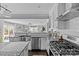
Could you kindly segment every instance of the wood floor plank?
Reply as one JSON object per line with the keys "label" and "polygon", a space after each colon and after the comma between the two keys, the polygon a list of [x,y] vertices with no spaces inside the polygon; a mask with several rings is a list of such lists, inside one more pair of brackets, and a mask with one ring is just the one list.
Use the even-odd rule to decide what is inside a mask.
{"label": "wood floor plank", "polygon": [[41,51],[37,50],[39,51],[35,50],[31,51],[33,50],[29,51],[33,57],[34,55],[41,56],[47,56],[47,51],[45,50],[39,50]]}

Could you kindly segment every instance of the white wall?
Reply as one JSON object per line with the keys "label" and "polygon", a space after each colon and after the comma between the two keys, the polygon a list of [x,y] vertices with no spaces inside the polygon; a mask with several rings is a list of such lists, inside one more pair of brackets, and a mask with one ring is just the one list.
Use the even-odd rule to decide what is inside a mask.
{"label": "white wall", "polygon": [[23,34],[21,33],[26,33],[25,27],[26,26],[21,24],[15,23],[13,23],[5,21],[4,22],[3,26],[4,25],[8,25],[12,27],[13,27],[14,34],[12,36],[18,35],[16,36]]}
{"label": "white wall", "polygon": [[68,30],[69,28],[69,21],[58,21],[58,29],[64,30]]}
{"label": "white wall", "polygon": [[[28,26],[30,22],[31,25],[38,25],[36,26],[41,25],[42,25],[46,27],[46,32],[47,30],[47,24],[49,20],[50,19],[4,19],[4,21],[15,23],[22,24]],[[20,25],[15,25],[15,27],[18,26]],[[17,31],[16,30],[16,32],[17,32]]]}
{"label": "white wall", "polygon": [[71,35],[72,34],[79,37],[79,17],[72,19],[69,21],[70,28],[68,29],[71,31]]}
{"label": "white wall", "polygon": [[[46,32],[47,30],[47,24],[49,19],[3,19],[4,21],[9,23],[13,25],[14,27],[14,32],[17,33],[25,33],[23,32],[27,33],[24,31],[28,31],[24,29],[26,28],[23,28],[23,25],[27,26],[25,27],[29,26],[29,23],[31,23],[31,25],[35,25],[40,26],[38,25],[42,26],[42,24],[45,28],[46,26]],[[28,28],[27,27],[27,29],[28,29]]]}
{"label": "white wall", "polygon": [[70,30],[77,31],[79,31],[79,17],[72,19],[68,22],[70,22]]}
{"label": "white wall", "polygon": [[[68,35],[76,36],[79,37],[79,17],[72,19],[66,22],[67,22],[62,24],[61,22],[60,25],[59,25],[61,29],[58,30],[63,34],[68,34]],[[65,28],[65,27],[67,27]],[[61,25],[61,26],[60,25]]]}

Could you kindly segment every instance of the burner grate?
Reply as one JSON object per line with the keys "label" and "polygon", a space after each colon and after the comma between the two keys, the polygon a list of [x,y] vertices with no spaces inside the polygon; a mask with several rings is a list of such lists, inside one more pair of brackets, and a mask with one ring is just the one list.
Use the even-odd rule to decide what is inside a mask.
{"label": "burner grate", "polygon": [[[63,42],[63,43],[56,41],[52,41],[51,43],[50,41],[50,46],[53,46],[53,49],[54,47],[58,54],[59,53],[61,55],[79,55],[79,49],[75,48],[70,42],[66,41]],[[53,52],[55,52],[54,50]],[[51,49],[52,49],[52,48],[51,47]]]}

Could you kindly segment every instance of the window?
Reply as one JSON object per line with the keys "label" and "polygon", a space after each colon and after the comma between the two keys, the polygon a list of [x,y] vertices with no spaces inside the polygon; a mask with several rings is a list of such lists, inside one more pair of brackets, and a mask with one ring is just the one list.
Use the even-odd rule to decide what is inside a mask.
{"label": "window", "polygon": [[13,37],[14,35],[14,29],[12,25],[10,24],[4,24],[4,30],[3,28],[4,33],[3,31],[4,36],[4,40],[5,39],[9,37]]}
{"label": "window", "polygon": [[38,32],[38,27],[36,26],[31,26],[30,28],[29,26],[29,31],[32,32]]}

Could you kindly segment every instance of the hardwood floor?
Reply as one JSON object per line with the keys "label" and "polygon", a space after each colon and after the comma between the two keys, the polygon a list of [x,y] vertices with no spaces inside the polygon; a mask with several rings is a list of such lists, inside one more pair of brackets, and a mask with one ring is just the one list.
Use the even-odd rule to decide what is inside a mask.
{"label": "hardwood floor", "polygon": [[47,56],[48,55],[46,50],[29,50],[29,56]]}

